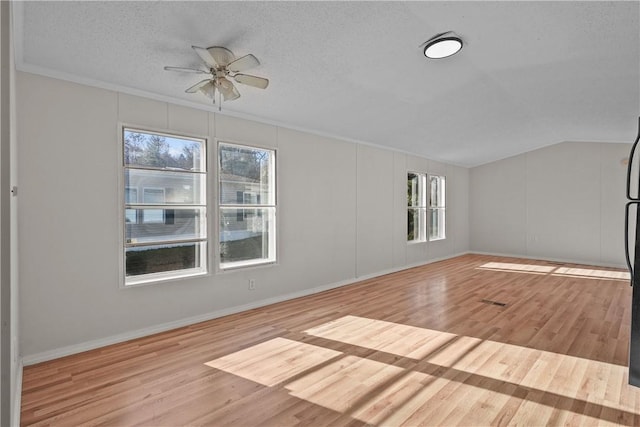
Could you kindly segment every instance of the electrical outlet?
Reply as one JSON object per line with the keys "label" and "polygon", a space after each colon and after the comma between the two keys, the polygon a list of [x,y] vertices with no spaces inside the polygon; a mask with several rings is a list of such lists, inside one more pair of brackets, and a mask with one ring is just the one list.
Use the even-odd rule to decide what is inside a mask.
{"label": "electrical outlet", "polygon": [[248,289],[251,290],[255,290],[256,288],[256,286],[255,279],[249,279],[248,282]]}

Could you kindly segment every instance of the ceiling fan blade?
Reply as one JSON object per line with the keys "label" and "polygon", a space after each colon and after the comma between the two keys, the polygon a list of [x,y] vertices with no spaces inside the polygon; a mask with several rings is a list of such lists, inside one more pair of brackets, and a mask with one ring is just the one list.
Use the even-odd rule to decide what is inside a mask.
{"label": "ceiling fan blade", "polygon": [[223,96],[225,101],[229,101],[234,100],[240,97],[240,94],[231,81],[223,77],[216,80],[216,86],[217,88]]}
{"label": "ceiling fan blade", "polygon": [[218,65],[215,59],[211,54],[208,49],[196,46],[191,46],[194,50],[205,63],[211,68],[216,68]]}
{"label": "ceiling fan blade", "polygon": [[205,86],[209,83],[211,83],[211,79],[205,79],[188,88],[185,92],[188,93],[195,93]]}
{"label": "ceiling fan blade", "polygon": [[223,67],[235,61],[236,59],[235,55],[229,49],[222,47],[218,46],[214,46],[206,49],[215,62],[219,67]]}
{"label": "ceiling fan blade", "polygon": [[252,54],[248,54],[228,64],[227,68],[231,71],[235,73],[256,67],[260,64],[259,60]]}
{"label": "ceiling fan blade", "polygon": [[202,74],[208,74],[208,72],[202,70],[190,68],[180,67],[165,66],[163,70],[169,71],[173,71],[189,73]]}
{"label": "ceiling fan blade", "polygon": [[255,87],[263,89],[267,88],[269,81],[268,79],[251,75],[241,74],[235,74],[234,79],[239,83]]}

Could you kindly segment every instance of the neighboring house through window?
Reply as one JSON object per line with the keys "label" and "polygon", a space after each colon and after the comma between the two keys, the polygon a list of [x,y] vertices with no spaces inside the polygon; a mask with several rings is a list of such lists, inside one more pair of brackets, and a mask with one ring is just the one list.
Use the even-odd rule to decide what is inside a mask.
{"label": "neighboring house through window", "polygon": [[[151,204],[160,205],[165,204],[165,188],[155,188],[143,187],[143,204]],[[143,223],[164,223],[164,209],[145,209],[143,212]]]}
{"label": "neighboring house through window", "polygon": [[[137,192],[137,188],[125,187],[125,205],[132,205],[137,204],[138,200]],[[125,209],[125,222],[128,224],[134,224],[138,222],[136,209]]]}

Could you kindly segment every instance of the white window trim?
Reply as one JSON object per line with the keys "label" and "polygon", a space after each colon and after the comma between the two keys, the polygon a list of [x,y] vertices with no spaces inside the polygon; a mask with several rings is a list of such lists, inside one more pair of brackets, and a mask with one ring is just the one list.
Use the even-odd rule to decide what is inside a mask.
{"label": "white window trim", "polygon": [[[210,170],[210,137],[202,135],[161,129],[123,122],[118,122],[118,154],[119,170],[117,182],[118,186],[118,201],[116,205],[118,209],[119,243],[118,247],[119,273],[118,288],[123,289],[129,289],[144,286],[183,280],[190,278],[196,278],[211,275],[211,258],[213,251],[211,243],[212,239],[211,232],[211,202],[212,198],[209,181],[213,175]],[[204,219],[205,237],[201,241],[206,243],[206,250],[199,254],[201,262],[200,267],[196,268],[156,273],[127,277],[125,260],[126,248],[126,233],[125,212],[127,208],[125,201],[125,191],[124,134],[125,130],[139,131],[145,133],[151,133],[172,138],[191,139],[202,144],[203,148],[202,158],[205,170],[199,172],[205,174],[205,186],[201,189],[204,200],[205,220]],[[141,196],[138,191],[138,205]]]}
{"label": "white window trim", "polygon": [[195,277],[209,275],[205,267],[201,267],[199,268],[186,269],[167,272],[153,273],[137,276],[133,276],[126,279],[126,287],[155,284]]}
{"label": "white window trim", "polygon": [[251,260],[231,262],[225,263],[223,267],[221,263],[221,270],[224,271],[243,269],[249,267],[256,267],[265,265],[274,264],[276,259],[270,260],[272,259],[260,259],[258,260]]}
{"label": "white window trim", "polygon": [[[241,269],[249,269],[255,267],[260,267],[278,264],[279,240],[277,235],[279,228],[277,174],[278,170],[277,164],[278,160],[278,152],[277,148],[258,144],[234,141],[227,139],[215,139],[216,144],[215,159],[216,157],[215,179],[216,197],[214,197],[216,230],[215,242],[215,250],[212,250],[216,259],[216,272],[223,273]],[[273,160],[271,168],[269,187],[273,189],[273,204],[248,205],[232,204],[221,204],[220,201],[220,146],[222,145],[261,150],[267,150],[273,152]],[[222,233],[220,227],[220,213],[223,208],[235,208],[239,209],[264,208],[273,208],[274,211],[273,220],[270,224],[269,237],[269,253],[273,255],[268,258],[222,263],[220,257],[220,237]]]}

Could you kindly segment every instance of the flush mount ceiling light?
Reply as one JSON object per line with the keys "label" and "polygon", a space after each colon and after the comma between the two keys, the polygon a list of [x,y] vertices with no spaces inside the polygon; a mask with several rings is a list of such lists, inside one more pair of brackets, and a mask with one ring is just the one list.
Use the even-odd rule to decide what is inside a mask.
{"label": "flush mount ceiling light", "polygon": [[450,31],[436,35],[423,44],[424,46],[424,54],[427,58],[436,59],[446,58],[455,54],[461,50],[463,46],[463,40],[453,32]]}

